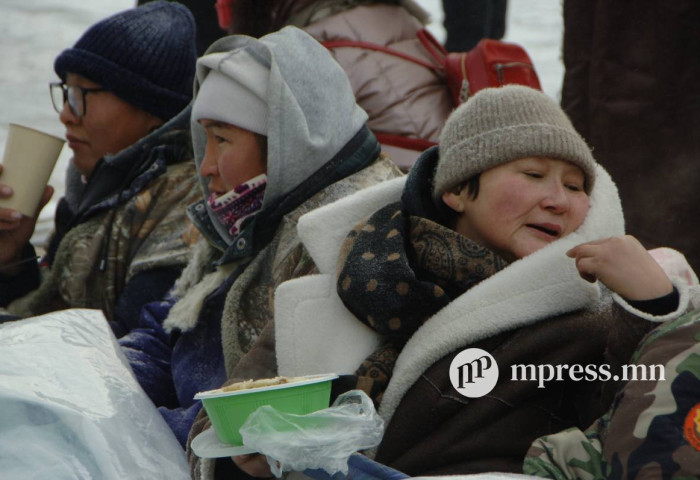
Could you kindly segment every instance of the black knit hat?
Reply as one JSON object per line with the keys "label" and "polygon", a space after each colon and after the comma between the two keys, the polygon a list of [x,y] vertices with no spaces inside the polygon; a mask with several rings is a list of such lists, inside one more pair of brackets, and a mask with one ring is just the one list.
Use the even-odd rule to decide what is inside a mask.
{"label": "black knit hat", "polygon": [[95,24],[86,31],[72,48],[64,50],[55,60],[54,68],[59,77],[65,81],[67,73],[74,73],[85,77],[112,91],[123,100],[167,121],[188,105],[192,96],[192,87],[197,55],[196,50],[194,18],[187,8],[177,3],[158,0],[113,15]]}

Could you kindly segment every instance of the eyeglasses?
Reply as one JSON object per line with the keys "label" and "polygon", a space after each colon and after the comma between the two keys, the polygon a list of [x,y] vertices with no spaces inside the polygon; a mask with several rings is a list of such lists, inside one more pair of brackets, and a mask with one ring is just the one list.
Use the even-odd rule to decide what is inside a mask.
{"label": "eyeglasses", "polygon": [[79,118],[83,117],[86,113],[86,96],[90,93],[109,91],[105,88],[86,88],[75,85],[67,85],[61,82],[53,82],[49,84],[52,103],[55,110],[60,114],[66,102],[67,102],[72,113]]}

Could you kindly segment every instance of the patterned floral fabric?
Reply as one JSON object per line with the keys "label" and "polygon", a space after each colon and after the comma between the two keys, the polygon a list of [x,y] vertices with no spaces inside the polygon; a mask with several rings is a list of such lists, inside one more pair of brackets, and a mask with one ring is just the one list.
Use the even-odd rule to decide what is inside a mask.
{"label": "patterned floral fabric", "polygon": [[426,218],[406,214],[398,202],[380,209],[366,221],[359,224],[350,232],[341,252],[337,287],[339,295],[348,309],[362,322],[386,337],[387,342],[365,360],[357,371],[356,388],[363,388],[379,405],[382,393],[389,381],[394,364],[404,344],[425,321],[471,287],[504,268],[508,263],[494,253],[449,228]]}
{"label": "patterned floral fabric", "polygon": [[676,320],[662,324],[644,338],[632,358],[634,364],[647,367],[647,378],[656,377],[649,380],[630,380],[617,397],[610,411],[584,432],[575,428],[537,439],[532,445],[523,466],[526,473],[554,479],[687,479],[700,477],[700,311],[694,311]]}
{"label": "patterned floral fabric", "polygon": [[222,225],[227,226],[230,234],[235,237],[240,231],[241,226],[246,219],[249,218],[261,209],[265,190],[267,177],[266,174],[262,174],[236,187],[229,192],[218,197],[212,193],[208,199],[209,205],[218,218]]}

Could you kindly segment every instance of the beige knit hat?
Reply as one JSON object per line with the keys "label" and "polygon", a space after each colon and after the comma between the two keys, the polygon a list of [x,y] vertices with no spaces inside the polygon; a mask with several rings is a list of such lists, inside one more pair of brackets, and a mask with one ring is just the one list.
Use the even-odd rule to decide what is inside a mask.
{"label": "beige knit hat", "polygon": [[446,121],[439,140],[439,158],[434,177],[433,198],[437,202],[445,192],[483,171],[517,159],[534,156],[546,157],[568,161],[580,167],[584,171],[586,192],[591,193],[595,177],[595,161],[588,146],[574,128],[567,116],[556,102],[541,91],[518,85],[508,85],[503,87],[483,89],[454,111]]}

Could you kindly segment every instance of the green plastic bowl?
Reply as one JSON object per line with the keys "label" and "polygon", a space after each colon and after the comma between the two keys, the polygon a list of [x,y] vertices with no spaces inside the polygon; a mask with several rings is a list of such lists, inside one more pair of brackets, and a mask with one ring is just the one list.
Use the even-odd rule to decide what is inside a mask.
{"label": "green plastic bowl", "polygon": [[322,375],[310,376],[305,380],[278,385],[226,392],[200,392],[193,398],[201,400],[219,440],[224,443],[239,446],[243,444],[239,430],[250,414],[262,406],[269,405],[282,412],[303,415],[329,407],[331,383],[338,375]]}

